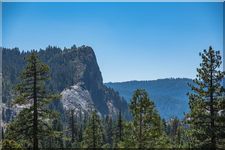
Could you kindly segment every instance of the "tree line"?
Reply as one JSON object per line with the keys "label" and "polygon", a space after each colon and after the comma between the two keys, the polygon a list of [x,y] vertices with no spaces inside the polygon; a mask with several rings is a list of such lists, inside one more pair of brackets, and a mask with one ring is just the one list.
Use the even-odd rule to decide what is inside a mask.
{"label": "tree line", "polygon": [[49,91],[44,84],[50,79],[48,66],[40,61],[34,50],[26,59],[27,65],[21,73],[19,84],[15,88],[15,97],[13,101],[13,106],[23,108],[16,116],[6,127],[2,135],[2,139],[1,144],[3,148],[19,148],[17,149],[31,148],[35,150],[42,148],[214,148],[225,148],[225,91],[223,83],[225,72],[221,71],[222,58],[219,51],[215,51],[211,46],[209,49],[204,51],[200,54],[202,61],[197,69],[196,79],[190,84],[191,90],[188,94],[189,100],[190,111],[186,114],[184,119],[180,120],[175,117],[167,121],[161,118],[153,102],[150,98],[147,92],[143,89],[138,89],[134,92],[129,106],[132,120],[125,120],[120,110],[116,119],[109,115],[104,117],[99,115],[97,110],[93,110],[91,114],[87,114],[73,110],[68,111],[66,122],[65,124],[59,113],[49,107],[52,102],[60,99],[60,95]]}

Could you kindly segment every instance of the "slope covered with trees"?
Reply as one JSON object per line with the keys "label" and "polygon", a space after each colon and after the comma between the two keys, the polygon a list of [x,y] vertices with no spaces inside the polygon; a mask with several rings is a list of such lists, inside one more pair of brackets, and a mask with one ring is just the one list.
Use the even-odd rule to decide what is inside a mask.
{"label": "slope covered with trees", "polygon": [[[49,76],[52,79],[46,82],[46,88],[50,91],[61,93],[65,89],[78,84],[82,86],[81,88],[88,91],[93,102],[98,111],[103,115],[107,115],[110,114],[114,115],[121,109],[125,116],[129,117],[128,111],[128,107],[126,101],[119,96],[119,94],[112,89],[106,87],[103,83],[102,75],[98,66],[95,54],[91,47],[85,46],[78,47],[78,49],[75,45],[70,48],[66,48],[62,49],[57,47],[50,46],[45,49],[40,49],[37,54],[41,61],[45,63],[49,66],[50,70]],[[20,81],[19,77],[21,70],[25,67],[25,62],[24,58],[30,55],[31,52],[22,52],[17,48],[12,49],[8,49],[4,48],[3,51],[3,103],[9,108],[12,99],[15,94],[13,89],[16,84]],[[63,112],[63,107],[61,101],[55,101],[52,107],[62,112]],[[10,117],[12,116],[12,112],[8,110],[5,110],[4,115],[4,120],[9,121]],[[112,106],[112,108],[108,106]]]}
{"label": "slope covered with trees", "polygon": [[129,103],[132,97],[133,92],[137,89],[140,88],[145,89],[148,93],[150,97],[154,102],[160,114],[163,118],[168,119],[175,116],[181,119],[182,118],[184,117],[184,113],[187,113],[189,109],[188,104],[188,98],[187,93],[192,89],[188,87],[187,83],[192,83],[191,79],[184,78],[180,78],[174,79],[175,78],[171,78],[169,79],[161,79],[149,81],[133,81],[109,83],[105,83],[105,85],[119,92],[120,95]]}

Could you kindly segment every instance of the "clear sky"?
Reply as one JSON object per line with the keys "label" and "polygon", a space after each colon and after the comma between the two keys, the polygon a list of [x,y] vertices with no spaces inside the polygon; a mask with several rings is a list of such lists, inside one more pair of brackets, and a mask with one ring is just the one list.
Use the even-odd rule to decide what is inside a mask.
{"label": "clear sky", "polygon": [[18,47],[22,50],[38,49],[47,47],[49,45],[62,47],[71,47],[74,43],[78,46],[85,45],[91,46],[95,51],[100,69],[102,73],[104,82],[115,81],[142,80],[150,80],[162,78],[179,77],[183,77],[194,78],[196,73],[196,67],[198,67],[200,62],[199,52],[208,48],[210,44],[217,50],[222,50],[223,30],[223,3],[61,3],[49,3],[3,3],[3,46],[9,48]]}

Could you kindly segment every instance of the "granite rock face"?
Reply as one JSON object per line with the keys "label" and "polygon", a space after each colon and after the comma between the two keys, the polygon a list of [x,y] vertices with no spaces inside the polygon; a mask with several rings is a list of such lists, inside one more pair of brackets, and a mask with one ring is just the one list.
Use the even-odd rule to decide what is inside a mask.
{"label": "granite rock face", "polygon": [[[67,49],[63,51],[62,55],[66,58],[67,62],[66,62],[68,66],[71,66],[71,71],[70,69],[68,73],[73,75],[72,76],[71,85],[67,86],[66,87],[66,88],[71,87],[74,91],[78,90],[77,93],[81,94],[85,93],[87,97],[79,95],[73,95],[79,97],[80,100],[76,102],[81,104],[84,100],[85,101],[87,102],[89,107],[87,108],[82,107],[80,108],[84,108],[84,112],[87,109],[91,109],[91,106],[96,108],[102,116],[109,115],[114,116],[118,114],[119,110],[123,111],[123,113],[127,118],[129,117],[127,104],[125,100],[119,96],[119,93],[105,86],[103,83],[102,75],[99,66],[98,66],[96,57],[94,52],[92,48],[87,46],[82,46],[77,48],[75,47],[71,47],[71,49]],[[62,103],[65,104],[64,99],[62,99]],[[72,96],[74,92],[70,91]],[[64,90],[63,94],[65,94],[65,88]],[[77,88],[76,90],[73,88]]]}
{"label": "granite rock face", "polygon": [[63,105],[64,110],[68,111],[73,110],[76,112],[79,112],[81,110],[83,114],[91,112],[94,108],[94,104],[93,102],[90,94],[89,91],[83,88],[78,84],[67,88],[61,92],[61,101]]}
{"label": "granite rock face", "polygon": [[[45,49],[41,49],[37,52],[39,56],[42,61],[50,66],[50,72],[51,80],[47,82],[46,86],[49,91],[57,92],[62,94],[62,97],[60,101],[54,104],[56,109],[60,109],[60,113],[65,110],[74,108],[83,110],[81,111],[88,112],[95,107],[102,116],[108,115],[115,116],[118,114],[119,110],[123,113],[125,118],[129,118],[128,106],[126,101],[122,98],[120,96],[118,92],[116,92],[111,88],[106,87],[103,83],[102,75],[97,62],[95,54],[92,48],[88,46],[83,46],[79,47],[73,46],[70,48],[66,48],[62,49],[57,47],[52,47],[50,46]],[[10,49],[3,48],[3,101],[6,106],[9,107],[12,99],[13,99],[13,92],[12,87],[19,82],[19,75],[21,71],[25,64],[24,58],[31,53],[29,51],[25,52],[21,52],[18,48]],[[5,113],[5,118],[10,118],[9,113]]]}

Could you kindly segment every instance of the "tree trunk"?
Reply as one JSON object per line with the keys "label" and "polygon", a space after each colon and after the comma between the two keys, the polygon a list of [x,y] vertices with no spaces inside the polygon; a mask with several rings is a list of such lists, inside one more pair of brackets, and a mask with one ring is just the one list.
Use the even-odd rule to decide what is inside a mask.
{"label": "tree trunk", "polygon": [[142,148],[142,112],[140,109],[140,113],[139,116],[140,114],[139,127],[139,148]]}
{"label": "tree trunk", "polygon": [[33,78],[34,76],[33,89],[33,96],[34,96],[33,98],[34,102],[33,100],[34,105],[33,110],[34,108],[33,113],[33,148],[34,150],[38,150],[38,140],[37,136],[38,130],[38,119],[37,104],[37,84],[36,86],[37,82],[37,77],[36,64],[36,60],[34,63],[34,74]]}
{"label": "tree trunk", "polygon": [[[214,91],[213,86],[213,76],[212,69],[211,67],[210,74],[210,111],[211,125],[210,123],[211,129],[211,148],[214,148],[212,149],[216,148],[216,141],[215,130],[215,126],[214,122],[215,123],[214,117],[215,111],[214,113],[213,99],[214,101],[213,96]],[[212,57],[211,59],[211,64],[212,62]]]}
{"label": "tree trunk", "polygon": [[71,110],[71,122],[72,136],[72,143],[76,142],[75,141],[75,137],[74,134],[75,133],[74,122],[74,110]]}
{"label": "tree trunk", "polygon": [[119,111],[119,139],[121,142],[122,138],[122,122],[121,111]]}
{"label": "tree trunk", "polygon": [[95,130],[95,115],[94,113],[92,123],[92,127],[93,141],[93,148],[96,148],[96,143]]}
{"label": "tree trunk", "polygon": [[2,135],[1,140],[4,140],[4,128],[2,126]]}

